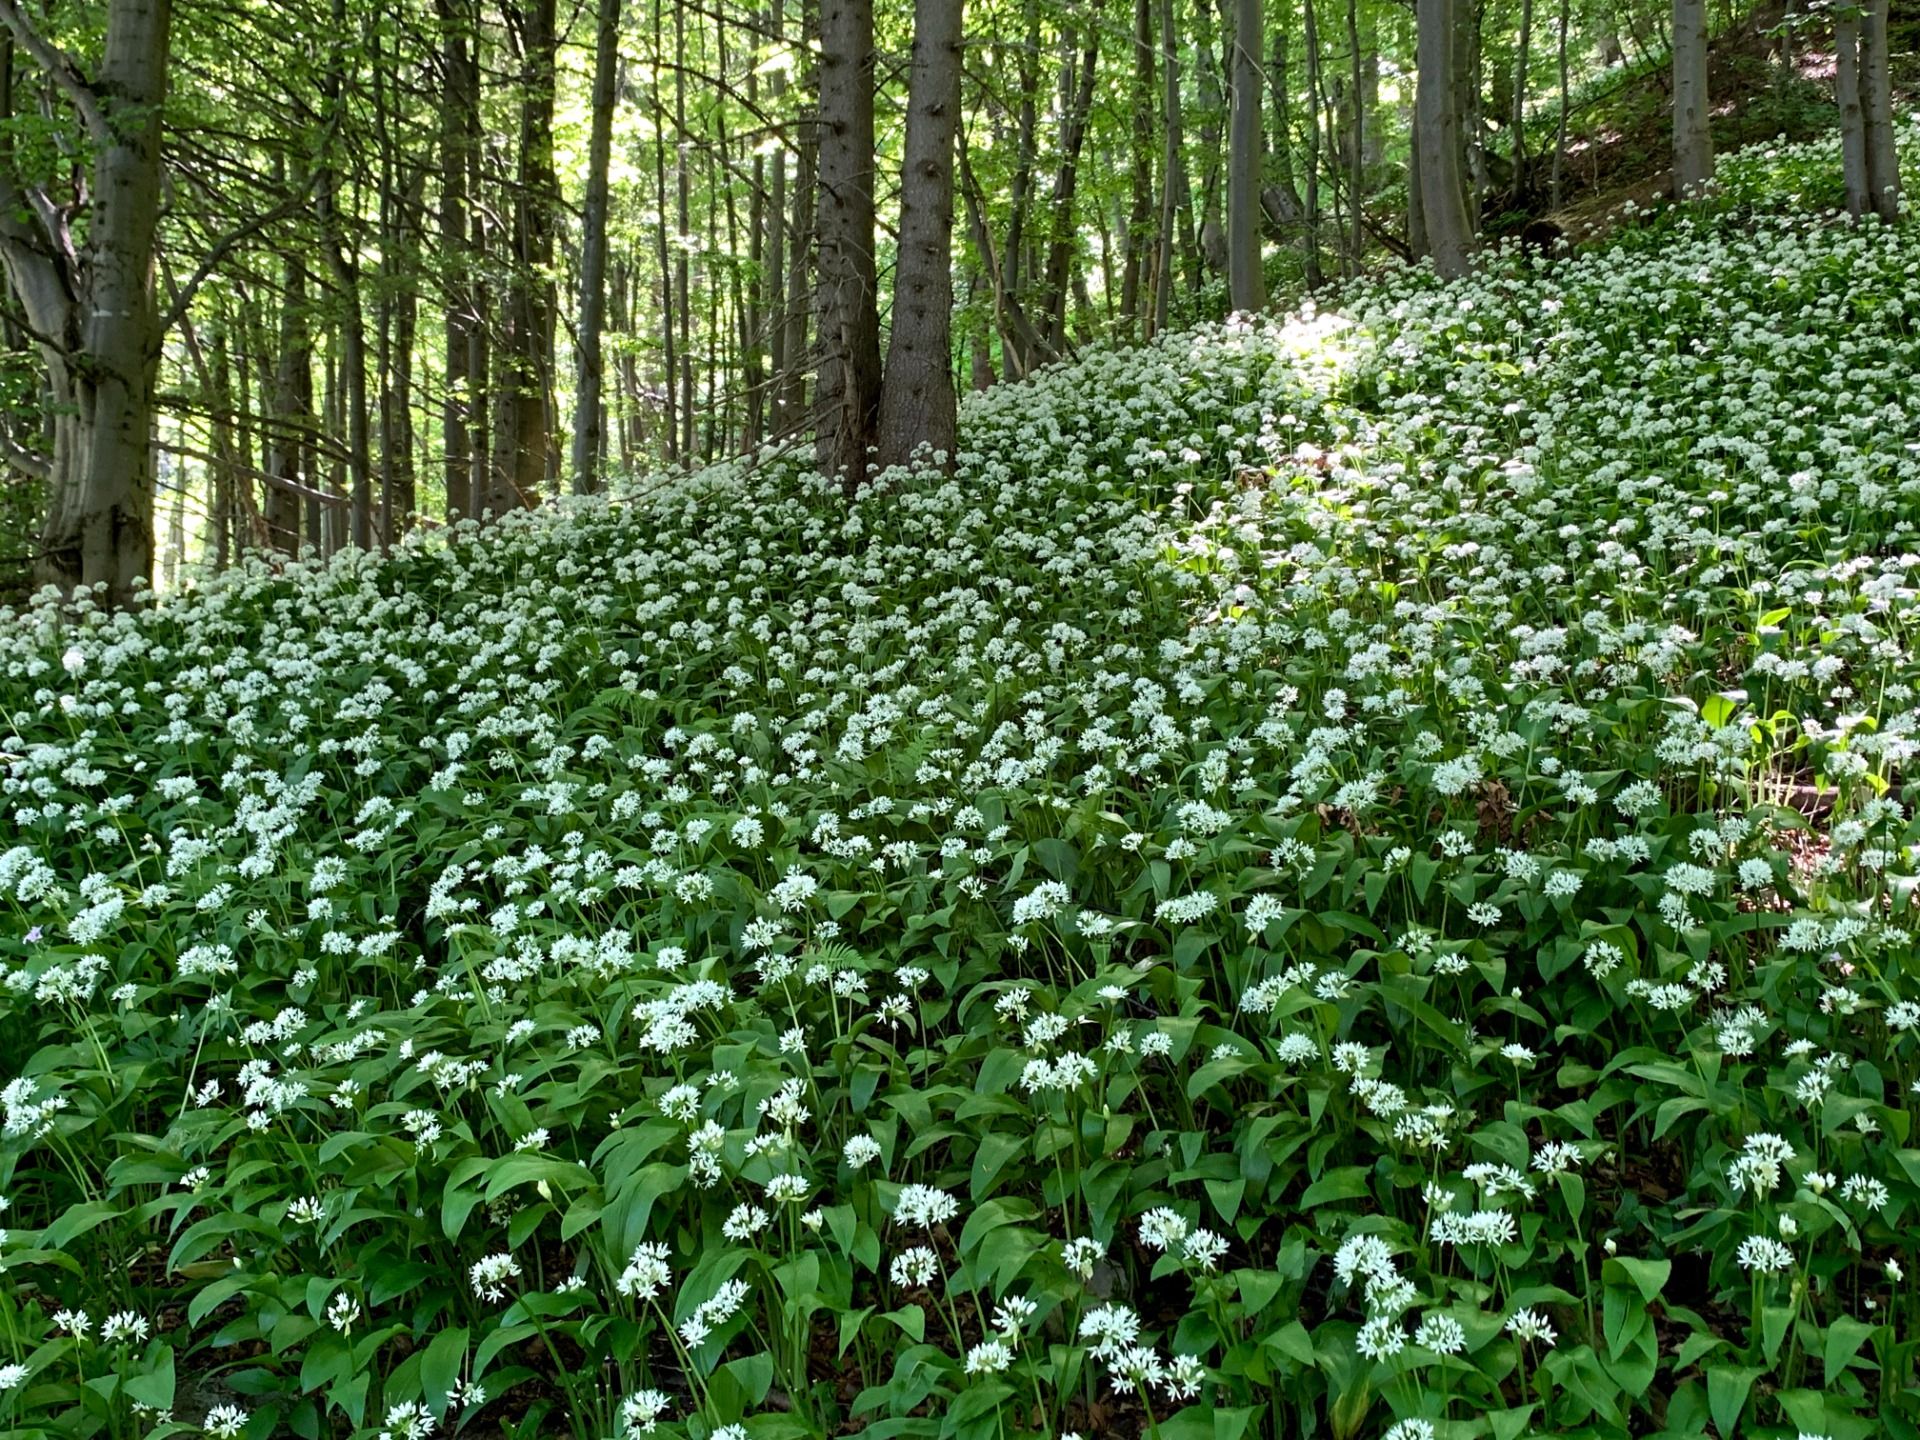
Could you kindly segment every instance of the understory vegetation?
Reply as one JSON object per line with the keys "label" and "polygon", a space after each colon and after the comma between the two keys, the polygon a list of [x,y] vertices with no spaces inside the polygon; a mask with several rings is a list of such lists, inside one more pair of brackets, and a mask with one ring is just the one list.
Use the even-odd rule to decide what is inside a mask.
{"label": "understory vegetation", "polygon": [[0,1429],[17,1436],[994,1437],[1832,1436],[1917,1433],[1920,992],[1913,983],[1920,842],[1906,770],[1920,743],[1920,232],[1833,219],[1838,144],[1726,156],[1711,205],[1667,212],[1575,258],[1493,257],[1465,281],[1396,272],[1287,318],[1242,320],[1085,357],[966,401],[955,471],[892,472],[857,498],[774,452],[322,563],[245,563],[163,603],[66,622],[50,602],[0,622],[0,1121]]}

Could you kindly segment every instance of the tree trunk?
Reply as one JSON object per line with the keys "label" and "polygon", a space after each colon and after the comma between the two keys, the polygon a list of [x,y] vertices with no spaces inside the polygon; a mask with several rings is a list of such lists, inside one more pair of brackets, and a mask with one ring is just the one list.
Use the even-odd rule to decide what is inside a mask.
{"label": "tree trunk", "polygon": [[1484,106],[1480,74],[1482,10],[1486,0],[1450,0],[1450,21],[1454,45],[1451,78],[1454,94],[1454,119],[1464,164],[1464,190],[1469,235],[1475,233],[1483,213],[1488,183],[1485,144]]}
{"label": "tree trunk", "polygon": [[496,515],[537,505],[547,477],[553,316],[551,277],[557,186],[552,157],[552,129],[555,87],[555,0],[534,0],[511,10],[521,37],[522,65],[516,182],[512,210],[510,259],[495,408],[492,464],[486,503]]}
{"label": "tree trunk", "polygon": [[[790,209],[791,215],[783,346],[785,361],[777,387],[782,434],[793,434],[803,428],[809,415],[806,391],[808,367],[808,334],[813,295],[811,281],[817,258],[815,224],[817,209],[818,109],[817,78],[810,68],[802,84],[813,99],[813,115],[802,125],[797,149]],[[819,29],[816,0],[803,0],[801,15],[802,54],[806,54]]]}
{"label": "tree trunk", "polygon": [[1159,0],[1161,51],[1164,92],[1164,128],[1163,179],[1155,271],[1154,316],[1153,331],[1157,333],[1168,329],[1174,273],[1176,226],[1180,222],[1178,177],[1182,174],[1183,155],[1182,115],[1178,55],[1178,36],[1174,21],[1172,0]]}
{"label": "tree trunk", "polygon": [[[691,462],[695,452],[696,419],[693,401],[694,385],[692,326],[691,262],[688,243],[691,232],[691,179],[688,161],[688,137],[685,102],[686,66],[675,66],[675,133],[678,143],[675,171],[677,235],[682,238],[675,257],[675,285],[680,327],[680,453]],[[684,4],[674,5],[675,51],[677,58],[686,56]]]}
{"label": "tree trunk", "polygon": [[1708,77],[1706,0],[1673,0],[1673,174],[1675,198],[1691,198],[1713,178],[1714,159],[1710,130],[1710,103]]}
{"label": "tree trunk", "polygon": [[303,449],[311,427],[312,389],[312,346],[308,328],[305,261],[293,246],[288,246],[282,261],[282,292],[276,363],[272,388],[265,466],[269,478],[264,511],[271,545],[288,556],[298,553],[301,538],[299,486],[314,484],[303,468]]}
{"label": "tree trunk", "polygon": [[[154,541],[154,399],[163,331],[153,287],[156,225],[160,202],[161,122],[171,40],[171,0],[111,0],[103,55],[91,84],[61,59],[83,123],[96,145],[84,241],[75,244],[65,211],[42,195],[29,199],[30,182],[11,173],[11,153],[0,155],[0,266],[26,319],[38,336],[54,408],[51,455],[44,460],[7,451],[14,465],[47,484],[49,503],[33,578],[69,593],[83,587],[103,587],[105,604],[123,606],[151,581]],[[13,0],[0,0],[0,21],[28,52],[52,54]]]}
{"label": "tree trunk", "polygon": [[872,0],[822,0],[819,167],[819,359],[815,409],[816,457],[820,472],[840,479],[851,493],[864,482],[880,389],[874,199],[874,54]]}
{"label": "tree trunk", "polygon": [[1134,63],[1132,72],[1130,172],[1131,207],[1128,213],[1121,293],[1121,313],[1130,335],[1137,334],[1143,283],[1154,234],[1153,191],[1154,65],[1154,31],[1151,0],[1135,0]]}
{"label": "tree trunk", "polygon": [[1899,215],[1899,176],[1891,109],[1888,30],[1889,0],[1866,0],[1860,28],[1860,87],[1864,116],[1866,179],[1870,206],[1883,222],[1894,223]]}
{"label": "tree trunk", "polygon": [[215,319],[207,347],[212,353],[200,363],[209,413],[212,544],[215,571],[225,571],[232,563],[234,555],[236,463],[233,433],[229,326],[224,304]]}
{"label": "tree trunk", "polygon": [[1222,47],[1222,65],[1215,65],[1210,34],[1202,27],[1197,59],[1199,153],[1201,165],[1200,250],[1210,272],[1225,277],[1227,266],[1227,245],[1220,163],[1225,150],[1223,131],[1226,118],[1226,92],[1221,70],[1230,55],[1231,39]]}
{"label": "tree trunk", "polygon": [[454,0],[436,0],[444,79],[441,114],[438,228],[443,258],[449,277],[446,296],[445,351],[441,416],[446,511],[450,522],[475,514],[469,416],[482,379],[468,374],[469,330],[473,322],[467,181],[471,164],[470,149],[477,145],[477,73],[468,44],[470,21]]}
{"label": "tree trunk", "polygon": [[413,410],[414,390],[414,354],[418,328],[419,280],[422,270],[419,243],[423,229],[426,165],[415,164],[402,189],[397,252],[399,256],[392,315],[394,329],[390,376],[391,392],[384,403],[388,432],[383,432],[383,444],[391,449],[387,460],[390,488],[387,497],[388,523],[387,542],[391,544],[411,531],[418,508],[417,434]]}
{"label": "tree trunk", "polygon": [[1368,116],[1365,65],[1362,53],[1356,0],[1347,0],[1345,18],[1350,61],[1351,116],[1347,142],[1349,146],[1348,201],[1351,212],[1351,233],[1349,245],[1353,266],[1357,271],[1363,255],[1365,238],[1363,201],[1367,146]]}
{"label": "tree trunk", "polygon": [[[1018,76],[1019,96],[1015,164],[1009,194],[1009,220],[997,291],[1005,304],[1020,305],[1024,286],[1029,212],[1032,198],[1037,146],[1037,115],[1041,34],[1038,0],[1023,0],[1023,37],[1019,49]],[[1002,330],[1002,348],[1007,357],[1009,378],[1019,378],[1040,363],[1040,357],[1022,349],[1018,337]]]}
{"label": "tree trunk", "polygon": [[1471,231],[1462,176],[1459,118],[1455,108],[1457,90],[1452,73],[1458,50],[1452,28],[1456,8],[1463,0],[1417,0],[1417,67],[1416,129],[1423,214],[1431,255],[1439,274],[1452,278],[1468,271],[1471,255]]}
{"label": "tree trunk", "polygon": [[1230,92],[1231,99],[1228,177],[1228,269],[1230,309],[1241,313],[1264,309],[1267,299],[1263,265],[1260,186],[1262,154],[1260,58],[1264,52],[1264,17],[1262,0],[1234,0],[1234,32],[1231,39]]}
{"label": "tree trunk", "polygon": [[[358,247],[350,242],[338,205],[338,180],[331,155],[322,155],[316,185],[316,207],[328,264],[334,279],[339,327],[339,404],[345,412],[334,417],[343,423],[334,433],[344,439],[349,479],[349,527],[351,543],[364,550],[372,546],[371,444],[367,386],[363,305],[359,287],[360,267]],[[345,47],[349,40],[345,0],[333,0],[332,13],[335,39],[322,82],[327,113],[336,131],[345,112]]]}
{"label": "tree trunk", "polygon": [[1284,205],[1291,205],[1293,213],[1288,218],[1296,218],[1300,207],[1292,156],[1292,111],[1289,87],[1289,41],[1283,12],[1282,22],[1272,26],[1271,52],[1268,64],[1268,81],[1273,119],[1271,150],[1274,160],[1274,177],[1281,191]]}
{"label": "tree trunk", "polygon": [[1509,122],[1512,134],[1514,174],[1513,192],[1516,197],[1523,196],[1529,188],[1526,181],[1527,162],[1525,124],[1529,76],[1529,57],[1533,16],[1533,0],[1522,0],[1517,37],[1513,95]]}
{"label": "tree trunk", "polygon": [[1309,289],[1318,289],[1323,282],[1320,260],[1320,218],[1321,88],[1320,84],[1321,62],[1317,21],[1313,0],[1303,0],[1303,22],[1308,120],[1306,136],[1306,176],[1303,208],[1305,221],[1304,238],[1304,279]]}
{"label": "tree trunk", "polygon": [[1570,106],[1569,37],[1571,0],[1560,0],[1557,37],[1558,110],[1556,126],[1556,137],[1550,184],[1550,207],[1557,211],[1562,201]]}
{"label": "tree trunk", "polygon": [[598,0],[590,141],[581,238],[580,299],[578,326],[578,369],[571,457],[572,487],[577,494],[599,491],[606,444],[602,331],[606,304],[607,232],[612,124],[615,110],[621,0]]}
{"label": "tree trunk", "polygon": [[1046,272],[1046,286],[1049,347],[1056,356],[1066,350],[1066,321],[1070,274],[1078,239],[1075,214],[1081,156],[1090,117],[1098,65],[1099,27],[1097,1],[1095,14],[1086,25],[1082,51],[1073,72],[1076,82],[1062,128],[1060,162],[1052,197],[1052,222]]}
{"label": "tree trunk", "polygon": [[960,103],[960,49],[963,0],[915,0],[908,112],[902,172],[898,252],[892,310],[892,328],[879,404],[877,463],[883,468],[905,464],[925,445],[951,465],[958,446],[951,331],[952,308],[953,151]]}
{"label": "tree trunk", "polygon": [[1848,213],[1857,221],[1871,208],[1868,172],[1865,115],[1859,72],[1859,21],[1856,13],[1849,9],[1835,12],[1836,80],[1836,98],[1839,112],[1842,147],[1843,175]]}

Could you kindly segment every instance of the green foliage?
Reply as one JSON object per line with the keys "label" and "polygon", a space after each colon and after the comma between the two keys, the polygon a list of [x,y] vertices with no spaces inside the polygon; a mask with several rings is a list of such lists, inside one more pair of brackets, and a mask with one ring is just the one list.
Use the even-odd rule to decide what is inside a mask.
{"label": "green foliage", "polygon": [[330,563],[236,572],[135,616],[12,614],[0,628],[0,726],[10,837],[0,852],[0,1423],[19,1436],[555,1434],[720,1437],[1394,1436],[1908,1434],[1915,1425],[1915,911],[1920,829],[1911,812],[1920,539],[1919,236],[1795,213],[1789,197],[1825,163],[1816,147],[1729,159],[1721,197],[1571,261],[1509,258],[1452,287],[1417,269],[1352,289],[1328,310],[1176,333],[973,397],[955,474],[892,472],[854,503],[788,458],[718,467]]}

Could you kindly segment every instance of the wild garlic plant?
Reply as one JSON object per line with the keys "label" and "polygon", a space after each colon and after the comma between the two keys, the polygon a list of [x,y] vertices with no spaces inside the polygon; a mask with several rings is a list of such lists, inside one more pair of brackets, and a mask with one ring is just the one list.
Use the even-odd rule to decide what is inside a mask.
{"label": "wild garlic plant", "polygon": [[1463,283],[1407,271],[1285,318],[1245,319],[1078,361],[970,399],[953,467],[887,474],[857,500],[779,456],[664,478],[368,555],[239,569],[130,614],[39,604],[0,626],[0,1428],[26,1435],[537,1435],[1055,1437],[1335,1436],[1868,1434],[1913,1428],[1920,991],[1913,978],[1920,840],[1908,767],[1920,742],[1920,231],[1849,226],[1776,199],[1832,161],[1819,146],[1729,158],[1720,199],[1555,263],[1495,255]]}

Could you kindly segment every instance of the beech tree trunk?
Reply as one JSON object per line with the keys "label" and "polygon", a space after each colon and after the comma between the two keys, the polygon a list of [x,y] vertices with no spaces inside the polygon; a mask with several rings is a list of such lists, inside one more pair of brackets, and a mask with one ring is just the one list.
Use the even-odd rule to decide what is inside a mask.
{"label": "beech tree trunk", "polygon": [[1888,42],[1889,0],[1866,0],[1860,26],[1860,88],[1864,117],[1866,175],[1869,205],[1881,220],[1891,224],[1898,219],[1899,176],[1891,106]]}
{"label": "beech tree trunk", "polygon": [[547,473],[553,309],[551,278],[557,187],[552,155],[555,66],[555,0],[534,0],[512,10],[521,37],[522,65],[516,181],[511,223],[512,251],[498,364],[492,460],[485,504],[497,515],[538,504]]}
{"label": "beech tree trunk", "polygon": [[1456,108],[1457,88],[1453,71],[1458,50],[1452,28],[1461,0],[1417,0],[1417,62],[1416,135],[1421,205],[1429,252],[1439,273],[1449,278],[1465,274],[1471,263],[1472,235],[1462,171],[1460,118]]}
{"label": "beech tree trunk", "polygon": [[157,371],[164,329],[154,293],[155,228],[160,204],[161,124],[171,40],[171,0],[110,0],[104,53],[92,80],[34,29],[17,0],[0,0],[0,22],[18,45],[64,92],[94,147],[84,240],[73,238],[70,211],[11,170],[11,151],[0,152],[0,267],[23,315],[37,336],[52,403],[51,452],[43,458],[6,444],[0,458],[47,483],[49,503],[33,574],[37,584],[55,584],[65,593],[99,585],[109,606],[126,605],[151,579],[154,544],[154,454],[152,439]]}
{"label": "beech tree trunk", "polygon": [[1129,154],[1131,203],[1128,215],[1122,279],[1121,312],[1129,334],[1137,333],[1143,287],[1154,237],[1153,191],[1154,65],[1155,42],[1151,0],[1135,0],[1134,37],[1134,59],[1131,95],[1131,145]]}
{"label": "beech tree trunk", "polygon": [[1517,37],[1513,95],[1509,123],[1512,136],[1514,172],[1513,193],[1516,197],[1524,196],[1529,187],[1526,180],[1527,161],[1525,126],[1527,97],[1529,84],[1529,65],[1533,18],[1533,0],[1522,0]]}
{"label": "beech tree trunk", "polygon": [[300,486],[315,484],[302,463],[312,423],[312,349],[306,306],[307,275],[304,259],[290,246],[282,267],[282,292],[276,362],[270,404],[272,418],[266,450],[266,468],[269,478],[264,513],[273,548],[292,556],[300,549]]}
{"label": "beech tree trunk", "polygon": [[1099,32],[1098,15],[1087,23],[1082,39],[1083,49],[1069,73],[1076,83],[1065,98],[1068,105],[1060,138],[1061,157],[1052,195],[1051,231],[1045,271],[1048,345],[1053,355],[1063,354],[1067,344],[1066,323],[1072,266],[1077,248],[1076,205],[1081,156],[1091,113],[1098,62]]}
{"label": "beech tree trunk", "polygon": [[854,491],[865,479],[880,389],[874,198],[874,54],[872,0],[822,0],[820,15],[820,73],[818,330],[820,351],[815,406],[816,458],[819,469]]}
{"label": "beech tree trunk", "polygon": [[1673,169],[1675,198],[1689,198],[1712,179],[1714,160],[1710,130],[1706,0],[1673,0]]}
{"label": "beech tree trunk", "polygon": [[1858,15],[1852,10],[1836,11],[1834,28],[1836,53],[1835,83],[1841,133],[1843,175],[1848,212],[1857,221],[1871,208],[1868,172],[1865,114],[1859,71],[1860,49]]}
{"label": "beech tree trunk", "polygon": [[1157,333],[1169,328],[1175,263],[1176,226],[1184,224],[1180,202],[1184,198],[1179,183],[1183,173],[1183,123],[1178,56],[1178,39],[1171,0],[1159,0],[1158,7],[1164,101],[1164,127],[1163,178],[1157,242],[1152,329]]}
{"label": "beech tree trunk", "polygon": [[1323,282],[1320,260],[1320,174],[1322,101],[1320,80],[1321,62],[1316,11],[1312,0],[1303,0],[1303,36],[1307,108],[1305,193],[1303,197],[1304,231],[1304,278],[1309,290],[1318,289]]}
{"label": "beech tree trunk", "polygon": [[[810,72],[801,84],[816,96],[813,114],[801,128],[797,146],[790,209],[790,233],[783,345],[784,361],[776,387],[780,431],[784,436],[803,429],[809,414],[805,382],[809,367],[808,333],[812,314],[813,289],[811,283],[817,260],[818,151],[818,113],[817,80]],[[800,22],[803,55],[807,55],[818,32],[818,10],[815,0],[802,0]]]}
{"label": "beech tree trunk", "polygon": [[1235,311],[1256,311],[1265,308],[1267,299],[1262,258],[1261,191],[1262,132],[1260,59],[1264,50],[1264,17],[1262,0],[1234,0],[1234,32],[1231,39],[1229,160],[1228,165],[1228,275],[1230,308]]}
{"label": "beech tree trunk", "polygon": [[916,0],[891,334],[879,407],[877,462],[882,467],[905,464],[924,445],[951,462],[957,449],[957,405],[953,376],[951,322],[953,299],[951,268],[954,146],[960,103],[960,48],[963,0]]}
{"label": "beech tree trunk", "polygon": [[605,451],[604,368],[602,334],[605,313],[608,242],[609,172],[617,74],[621,0],[598,0],[590,141],[581,238],[580,303],[578,322],[578,368],[571,458],[572,488],[576,494],[594,493],[601,488],[600,471]]}
{"label": "beech tree trunk", "polygon": [[447,518],[453,522],[475,513],[469,412],[483,378],[468,374],[469,334],[473,321],[470,281],[468,176],[477,142],[477,73],[469,46],[469,19],[453,0],[436,0],[436,14],[441,30],[444,80],[441,117],[438,227],[450,275],[446,293],[445,352],[441,410],[444,477]]}

